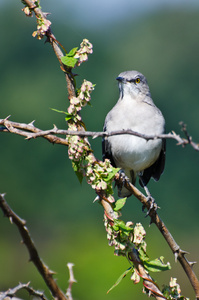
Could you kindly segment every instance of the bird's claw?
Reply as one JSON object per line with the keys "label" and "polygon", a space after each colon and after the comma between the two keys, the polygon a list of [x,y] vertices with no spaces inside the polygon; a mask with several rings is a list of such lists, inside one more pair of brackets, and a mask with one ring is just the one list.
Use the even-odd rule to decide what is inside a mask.
{"label": "bird's claw", "polygon": [[125,181],[128,180],[128,177],[127,177],[122,169],[120,169],[118,173],[119,173],[119,180],[122,181],[118,184],[117,182],[118,192],[120,194],[122,189],[124,186]]}
{"label": "bird's claw", "polygon": [[[149,207],[145,217],[146,217],[153,211],[155,211],[159,208],[156,202],[155,203],[155,199],[150,195],[151,196],[147,196],[147,203],[151,204],[150,205],[150,207]],[[146,206],[145,204],[142,209],[144,212],[144,210]]]}

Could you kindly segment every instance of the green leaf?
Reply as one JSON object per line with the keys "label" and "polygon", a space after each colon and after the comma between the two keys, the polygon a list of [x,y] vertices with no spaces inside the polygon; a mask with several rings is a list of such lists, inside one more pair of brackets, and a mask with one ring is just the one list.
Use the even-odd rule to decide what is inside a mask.
{"label": "green leaf", "polygon": [[160,257],[160,258],[149,261],[143,261],[143,263],[145,267],[148,271],[155,272],[159,272],[169,270],[171,269],[171,267],[169,263],[165,264],[163,262],[163,257]]}
{"label": "green leaf", "polygon": [[53,108],[50,109],[56,112],[61,113],[62,113],[66,115],[65,120],[67,121],[71,119],[72,119],[73,115],[67,112],[58,110]]}
{"label": "green leaf", "polygon": [[107,292],[107,294],[120,283],[123,278],[131,271],[132,271],[133,267],[128,268],[120,277],[119,277],[115,283]]}
{"label": "green leaf", "polygon": [[66,122],[67,121],[73,118],[73,115],[68,113],[66,114],[67,116],[65,118]]}
{"label": "green leaf", "polygon": [[76,48],[71,49],[69,53],[67,54],[66,55],[66,56],[71,57],[75,55],[77,51],[78,47],[74,47]]}
{"label": "green leaf", "polygon": [[53,108],[49,108],[52,110],[59,113],[68,114],[67,112],[58,110]]}
{"label": "green leaf", "polygon": [[82,183],[83,179],[83,177],[82,173],[78,172],[80,171],[75,171],[75,173],[80,183]]}
{"label": "green leaf", "polygon": [[108,173],[108,175],[102,179],[105,179],[103,180],[107,182],[111,180],[120,169],[121,168],[112,168],[112,171]]}
{"label": "green leaf", "polygon": [[114,208],[114,211],[118,211],[119,210],[125,205],[127,197],[120,199],[117,200]]}
{"label": "green leaf", "polygon": [[119,229],[121,229],[123,231],[131,231],[134,229],[125,225],[127,224],[124,223],[124,221],[120,220],[114,220],[114,226],[119,227]]}
{"label": "green leaf", "polygon": [[61,59],[62,63],[67,66],[70,67],[72,67],[73,68],[77,62],[78,60],[75,58],[71,56],[68,57],[67,54],[65,57],[64,55]]}

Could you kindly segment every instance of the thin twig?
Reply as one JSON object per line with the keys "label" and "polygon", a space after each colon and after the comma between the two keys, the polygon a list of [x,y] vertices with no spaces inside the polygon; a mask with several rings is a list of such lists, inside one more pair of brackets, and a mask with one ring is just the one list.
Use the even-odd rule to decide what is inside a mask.
{"label": "thin twig", "polygon": [[74,264],[72,263],[67,263],[67,266],[69,270],[69,285],[67,290],[66,295],[68,299],[69,300],[73,300],[72,293],[72,287],[73,283],[76,283],[77,282],[74,277],[73,268]]}
{"label": "thin twig", "polygon": [[15,214],[15,213],[9,206],[6,201],[4,197],[4,194],[0,194],[0,206],[5,216],[9,218],[12,224],[13,222],[17,227],[21,235],[23,242],[26,246],[28,250],[30,257],[30,261],[32,261],[43,278],[49,288],[51,292],[54,297],[60,300],[67,300],[67,298],[58,286],[56,282],[53,278],[53,276],[54,272],[49,269],[42,261],[40,257],[32,239],[26,226],[26,221],[25,221]]}
{"label": "thin twig", "polygon": [[7,298],[7,297],[11,299],[20,291],[23,289],[27,290],[29,294],[29,295],[34,296],[43,300],[47,300],[48,299],[44,296],[43,292],[37,291],[32,288],[29,286],[30,282],[26,284],[19,283],[16,287],[15,287],[4,292],[0,292],[0,300],[8,299]]}

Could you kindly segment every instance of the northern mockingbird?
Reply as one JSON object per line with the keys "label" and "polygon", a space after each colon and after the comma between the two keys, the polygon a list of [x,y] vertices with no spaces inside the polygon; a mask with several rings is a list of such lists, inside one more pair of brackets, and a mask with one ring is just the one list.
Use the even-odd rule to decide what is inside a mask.
{"label": "northern mockingbird", "polygon": [[[143,74],[136,71],[126,71],[119,74],[117,78],[119,86],[119,100],[106,117],[104,127],[104,131],[109,132],[119,130],[125,130],[130,129],[139,133],[149,135],[157,135],[165,133],[165,120],[160,110],[155,105],[152,99],[147,81]],[[166,144],[165,139],[161,139],[147,140],[138,136],[124,134],[106,137],[104,138],[102,143],[103,153],[103,159],[109,158],[113,166],[121,168],[132,183],[135,184],[136,176],[138,175],[140,179],[140,185],[145,188],[151,177],[158,181],[164,169],[165,161],[165,148]],[[132,194],[123,185],[117,188],[119,197],[127,197]]]}

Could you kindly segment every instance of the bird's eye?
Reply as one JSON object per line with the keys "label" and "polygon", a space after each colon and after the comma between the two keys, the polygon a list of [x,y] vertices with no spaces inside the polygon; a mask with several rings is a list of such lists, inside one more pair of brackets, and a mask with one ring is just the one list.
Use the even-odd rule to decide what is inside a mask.
{"label": "bird's eye", "polygon": [[140,78],[136,78],[135,81],[135,83],[140,83]]}

